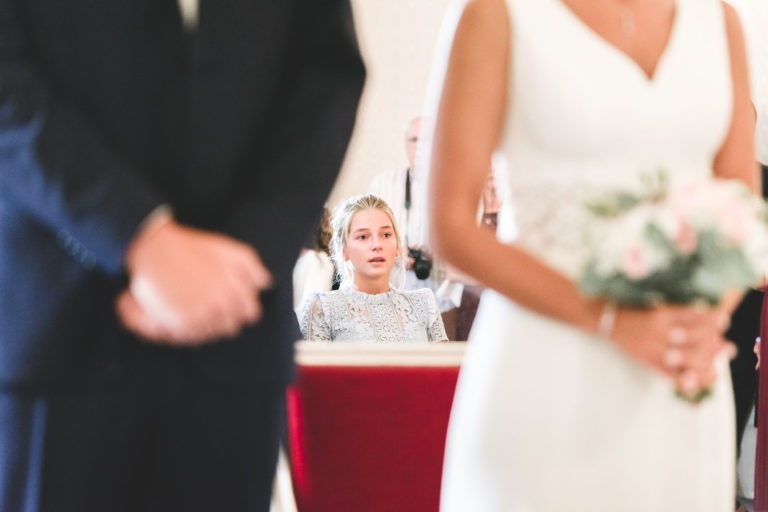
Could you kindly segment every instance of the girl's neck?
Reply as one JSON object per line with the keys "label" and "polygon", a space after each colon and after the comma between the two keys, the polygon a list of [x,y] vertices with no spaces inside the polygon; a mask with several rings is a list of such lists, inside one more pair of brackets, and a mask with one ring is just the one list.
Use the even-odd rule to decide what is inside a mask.
{"label": "girl's neck", "polygon": [[354,288],[361,292],[372,295],[377,294],[388,292],[390,288],[388,280],[373,281],[367,280],[363,280],[355,279],[353,283]]}

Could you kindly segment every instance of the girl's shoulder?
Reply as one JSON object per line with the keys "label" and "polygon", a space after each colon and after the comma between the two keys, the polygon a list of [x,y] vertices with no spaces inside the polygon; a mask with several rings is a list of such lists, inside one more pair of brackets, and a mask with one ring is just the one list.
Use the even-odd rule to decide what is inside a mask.
{"label": "girl's shoulder", "polygon": [[397,292],[408,298],[414,300],[430,302],[436,302],[436,298],[434,293],[432,289],[426,288],[422,288],[411,290],[402,290]]}

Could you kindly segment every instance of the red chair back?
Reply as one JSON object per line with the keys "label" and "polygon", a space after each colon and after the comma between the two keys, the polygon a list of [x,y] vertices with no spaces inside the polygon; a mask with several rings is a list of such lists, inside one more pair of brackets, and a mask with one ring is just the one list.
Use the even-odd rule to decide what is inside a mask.
{"label": "red chair back", "polygon": [[391,511],[438,512],[445,437],[463,344],[445,344],[424,346],[402,345],[313,344],[299,343],[298,348],[298,374],[296,383],[288,392],[288,444],[296,502],[299,512]]}

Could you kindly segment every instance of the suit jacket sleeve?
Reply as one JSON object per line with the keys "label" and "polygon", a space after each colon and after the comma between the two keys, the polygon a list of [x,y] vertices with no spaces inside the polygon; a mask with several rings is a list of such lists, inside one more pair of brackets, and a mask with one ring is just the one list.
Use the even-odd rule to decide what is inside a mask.
{"label": "suit jacket sleeve", "polygon": [[13,202],[17,209],[24,212],[52,231],[62,244],[76,247],[77,259],[86,266],[96,266],[109,273],[118,273],[122,267],[125,249],[141,220],[162,201],[109,146],[102,135],[77,108],[67,104],[47,82],[43,71],[34,60],[14,3],[7,0],[0,0],[0,200]]}
{"label": "suit jacket sleeve", "polygon": [[239,188],[242,192],[226,221],[225,231],[254,245],[270,270],[280,282],[288,282],[299,250],[319,221],[323,205],[338,174],[353,126],[358,102],[364,79],[364,69],[358,50],[347,0],[320,1],[308,0],[301,3],[294,30],[295,41],[285,61],[281,89],[273,108],[266,141],[259,145],[259,154],[250,159],[258,169],[251,169],[248,186]]}

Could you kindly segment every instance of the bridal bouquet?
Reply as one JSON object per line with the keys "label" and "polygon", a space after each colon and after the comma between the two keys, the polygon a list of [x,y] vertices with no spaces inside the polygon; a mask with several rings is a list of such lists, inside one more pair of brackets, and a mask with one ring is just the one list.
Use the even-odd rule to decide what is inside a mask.
{"label": "bridal bouquet", "polygon": [[586,232],[589,255],[579,280],[580,289],[587,295],[606,298],[620,304],[643,307],[664,303],[671,304],[704,303],[715,306],[727,291],[756,285],[768,271],[768,212],[765,202],[750,192],[741,182],[717,179],[669,185],[666,174],[662,172],[654,176],[646,175],[637,191],[616,191],[588,201],[587,206],[593,215]]}
{"label": "bridal bouquet", "polygon": [[[638,190],[613,192],[589,201],[586,205],[593,216],[586,233],[589,253],[578,282],[581,291],[590,296],[605,298],[615,303],[639,307],[648,307],[659,304],[700,304],[717,305],[727,291],[756,285],[768,272],[768,210],[765,202],[750,192],[741,182],[713,179],[670,186],[665,173],[646,176]],[[676,392],[680,398],[696,404],[708,396],[710,389],[703,389],[692,395]]]}

